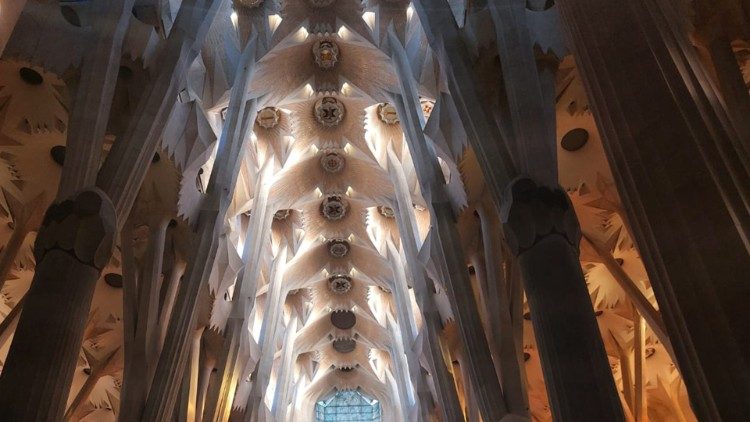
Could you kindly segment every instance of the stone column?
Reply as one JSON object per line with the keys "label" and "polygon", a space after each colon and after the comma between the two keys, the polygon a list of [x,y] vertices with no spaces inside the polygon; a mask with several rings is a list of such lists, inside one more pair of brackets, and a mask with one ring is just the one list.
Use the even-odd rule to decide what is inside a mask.
{"label": "stone column", "polygon": [[624,421],[624,416],[579,261],[580,230],[574,210],[565,192],[537,186],[530,178],[519,178],[510,185],[506,195],[506,202],[502,210],[506,240],[511,250],[517,257],[523,278],[536,339],[539,346],[543,371],[553,417],[557,421]]}
{"label": "stone column", "polygon": [[35,244],[36,271],[30,289],[25,298],[24,308],[0,379],[0,414],[4,420],[21,421],[62,421],[96,282],[112,254],[116,231],[115,210],[109,198],[99,190],[88,190],[80,193],[74,199],[63,201],[50,207],[46,214]]}
{"label": "stone column", "polygon": [[507,283],[502,272],[502,253],[501,248],[502,240],[499,219],[495,210],[490,204],[484,203],[477,206],[477,212],[479,216],[482,238],[483,254],[477,267],[477,275],[486,277],[488,299],[488,311],[491,321],[491,331],[498,357],[497,365],[500,371],[503,390],[509,411],[518,415],[528,415],[528,401],[525,383],[525,376],[522,371],[522,361],[514,337]]}
{"label": "stone column", "polygon": [[203,283],[208,279],[217,251],[217,238],[224,225],[225,216],[234,192],[240,159],[244,154],[245,140],[250,137],[247,129],[256,118],[257,98],[249,98],[248,85],[253,72],[256,56],[255,40],[251,40],[244,50],[239,62],[228,109],[227,117],[219,143],[216,162],[209,184],[195,235],[195,248],[193,257],[187,268],[183,282],[180,284],[152,385],[141,420],[148,421],[171,420],[183,373],[189,356],[192,333],[196,326],[197,296]]}
{"label": "stone column", "polygon": [[413,78],[405,51],[393,32],[389,32],[389,41],[392,59],[400,84],[401,94],[394,94],[392,98],[402,125],[423,194],[429,203],[432,218],[434,250],[433,258],[444,274],[444,282],[467,356],[469,378],[467,382],[472,384],[483,419],[488,420],[499,420],[508,413],[502,395],[502,391],[491,356],[489,345],[480,320],[476,302],[471,291],[467,263],[460,248],[461,242],[456,226],[456,220],[453,208],[447,194],[437,155],[422,132],[424,118],[419,100],[416,82]]}
{"label": "stone column", "polygon": [[442,356],[440,341],[441,324],[432,295],[427,285],[427,276],[424,266],[420,263],[417,226],[414,214],[410,191],[404,173],[402,164],[398,160],[392,150],[388,150],[388,166],[396,195],[395,214],[403,248],[406,256],[406,266],[412,279],[415,297],[421,311],[424,323],[423,327],[425,339],[423,345],[425,358],[433,379],[442,418],[446,421],[456,420],[461,417],[461,410],[454,382]]}
{"label": "stone column", "polygon": [[738,153],[737,140],[716,108],[711,93],[704,90],[702,69],[692,66],[697,62],[694,50],[681,32],[674,30],[674,11],[663,1],[604,2],[596,0],[566,0],[558,2],[570,39],[626,213],[656,295],[696,416],[702,421],[743,420],[750,412],[750,332],[747,328],[747,304],[750,300],[750,254],[750,214],[747,195],[750,176]]}
{"label": "stone column", "polygon": [[706,43],[706,47],[708,51],[714,68],[719,89],[723,98],[729,116],[740,139],[740,143],[744,149],[744,154],[750,155],[750,118],[750,95],[739,67],[737,59],[731,46],[731,40],[725,36],[718,36]]}
{"label": "stone column", "polygon": [[102,145],[105,136],[120,65],[122,52],[122,43],[130,23],[134,0],[114,0],[105,2],[91,2],[92,29],[93,35],[89,42],[87,54],[84,55],[80,78],[70,116],[67,142],[66,159],[62,172],[57,197],[62,200],[69,197],[82,187],[94,185],[101,161]]}

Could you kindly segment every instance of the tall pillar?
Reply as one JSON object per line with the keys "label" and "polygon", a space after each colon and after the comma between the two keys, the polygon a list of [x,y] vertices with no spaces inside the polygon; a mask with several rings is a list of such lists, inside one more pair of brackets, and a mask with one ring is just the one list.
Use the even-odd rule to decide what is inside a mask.
{"label": "tall pillar", "polygon": [[705,43],[714,68],[719,89],[727,109],[728,114],[738,134],[740,142],[747,160],[750,155],[750,117],[750,96],[739,66],[738,62],[731,45],[731,40],[725,36],[717,36]]}
{"label": "tall pillar", "polygon": [[441,414],[444,421],[460,420],[461,414],[461,409],[454,382],[444,360],[440,343],[441,322],[434,302],[433,295],[429,291],[425,269],[420,263],[419,256],[418,233],[411,196],[402,165],[398,160],[392,150],[388,150],[388,166],[396,195],[395,214],[403,248],[406,256],[406,266],[411,277],[416,301],[421,311],[424,323],[423,327],[425,340],[422,346],[424,350],[424,355],[433,379]]}
{"label": "tall pillar", "polygon": [[540,351],[543,371],[553,417],[557,421],[624,421],[624,415],[601,338],[579,260],[580,230],[574,210],[565,192],[537,186],[531,179],[519,178],[510,185],[502,212],[506,239],[512,252],[517,256],[530,308],[535,335]]}
{"label": "tall pillar", "polygon": [[195,236],[195,251],[186,271],[184,279],[180,285],[169,322],[169,326],[143,414],[142,421],[162,421],[171,419],[178,393],[180,381],[188,359],[192,334],[196,324],[197,298],[201,286],[208,278],[216,255],[218,234],[223,230],[225,217],[234,191],[240,159],[244,154],[245,140],[250,137],[246,129],[252,126],[256,116],[257,98],[249,99],[248,85],[253,73],[256,56],[255,40],[251,40],[243,52],[238,65],[227,116],[218,147],[216,165],[213,170]]}
{"label": "tall pillar", "polygon": [[460,248],[461,241],[456,226],[456,220],[453,207],[448,197],[436,154],[425,137],[423,131],[424,118],[418,96],[416,82],[413,78],[404,48],[393,32],[389,32],[389,41],[391,55],[401,88],[401,94],[393,94],[393,102],[398,112],[423,194],[429,203],[433,225],[434,258],[437,264],[444,271],[444,282],[466,352],[467,370],[470,376],[468,380],[476,394],[480,411],[484,420],[499,420],[508,414],[504,400],[499,399],[502,395],[502,390],[496,374],[489,347],[479,316],[476,301],[470,289],[470,283],[466,261]]}
{"label": "tall pillar", "polygon": [[704,90],[702,69],[696,66],[695,52],[682,33],[675,30],[673,11],[663,0],[633,0],[626,2],[605,2],[597,0],[566,0],[558,2],[571,42],[624,207],[655,292],[696,416],[702,421],[743,420],[750,412],[750,333],[747,327],[747,304],[750,300],[750,253],[750,214],[747,195],[750,176],[738,152],[736,138],[715,106],[712,93]]}
{"label": "tall pillar", "polygon": [[105,194],[99,190],[88,190],[80,193],[74,199],[64,201],[50,207],[46,214],[35,244],[36,271],[30,289],[26,295],[24,307],[0,379],[0,414],[4,420],[23,421],[62,421],[96,282],[112,254],[116,232],[115,208]]}
{"label": "tall pillar", "polygon": [[524,375],[522,369],[521,354],[515,344],[507,284],[502,271],[501,234],[499,219],[494,208],[490,208],[492,204],[482,204],[476,209],[480,219],[483,253],[476,268],[478,277],[486,279],[488,300],[488,305],[487,309],[490,314],[492,336],[497,355],[497,363],[501,376],[501,381],[509,411],[518,415],[528,415],[528,401]]}

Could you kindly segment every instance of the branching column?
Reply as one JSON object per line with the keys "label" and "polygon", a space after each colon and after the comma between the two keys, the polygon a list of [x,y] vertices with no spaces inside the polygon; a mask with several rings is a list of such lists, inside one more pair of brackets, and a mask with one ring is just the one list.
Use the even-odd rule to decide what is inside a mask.
{"label": "branching column", "polygon": [[[60,420],[64,414],[70,387],[96,282],[112,254],[116,232],[115,211],[111,202],[101,190],[88,190],[79,194],[73,199],[51,206],[45,217],[35,245],[36,270],[15,334],[0,380],[0,413],[3,419],[17,421],[43,421]],[[66,314],[63,318],[49,310]]]}
{"label": "branching column", "polygon": [[624,421],[624,416],[581,269],[579,255],[580,230],[574,210],[565,192],[537,186],[531,179],[521,178],[511,184],[503,211],[506,239],[513,253],[517,255],[530,308],[535,334],[539,347],[544,375],[553,416],[558,421],[598,420],[605,421]]}
{"label": "branching column", "polygon": [[713,93],[705,90],[703,69],[697,67],[694,49],[681,31],[676,30],[674,11],[666,1],[603,2],[596,0],[566,0],[558,2],[604,144],[633,233],[649,274],[696,416],[702,421],[743,420],[750,412],[750,333],[747,327],[747,304],[750,300],[750,208],[748,198],[750,175],[741,157],[738,141],[715,104]]}
{"label": "branching column", "polygon": [[253,72],[256,56],[255,42],[251,41],[245,48],[238,67],[226,119],[208,189],[196,232],[196,249],[178,293],[169,323],[169,327],[146,404],[142,421],[161,421],[171,419],[183,374],[188,359],[192,335],[195,325],[198,293],[202,284],[207,280],[216,257],[218,236],[223,227],[226,214],[234,191],[240,160],[244,153],[244,145],[256,116],[257,99],[249,99],[248,85]]}
{"label": "branching column", "polygon": [[423,317],[424,343],[425,355],[433,380],[442,417],[447,421],[458,420],[462,417],[460,405],[453,380],[444,360],[440,343],[440,319],[432,295],[428,290],[426,271],[419,258],[419,247],[417,241],[418,234],[413,208],[411,194],[403,170],[402,164],[398,160],[392,150],[388,150],[388,165],[389,171],[396,195],[396,218],[406,259],[407,267],[411,276],[416,300]]}
{"label": "branching column", "polygon": [[392,58],[401,87],[402,94],[393,96],[394,102],[401,120],[422,191],[429,203],[434,230],[432,239],[436,250],[437,264],[444,270],[444,280],[452,308],[455,314],[466,355],[468,365],[469,381],[477,395],[477,401],[484,420],[499,420],[508,413],[502,398],[502,390],[496,374],[489,347],[479,316],[476,302],[471,291],[467,265],[460,247],[461,242],[456,227],[456,221],[452,205],[447,195],[436,153],[427,142],[423,132],[423,116],[415,82],[403,47],[393,32],[389,32],[389,43]]}

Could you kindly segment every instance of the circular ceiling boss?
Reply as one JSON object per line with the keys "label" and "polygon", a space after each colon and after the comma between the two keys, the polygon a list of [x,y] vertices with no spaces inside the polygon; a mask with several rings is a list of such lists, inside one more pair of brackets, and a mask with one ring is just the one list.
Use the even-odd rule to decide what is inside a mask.
{"label": "circular ceiling boss", "polygon": [[353,328],[356,323],[356,316],[353,312],[349,311],[335,311],[330,314],[331,323],[335,327],[339,329],[349,329]]}
{"label": "circular ceiling boss", "polygon": [[339,239],[335,239],[337,240],[332,240],[328,242],[328,250],[330,255],[335,258],[342,258],[348,255],[350,248],[348,241]]}
{"label": "circular ceiling boss", "polygon": [[323,153],[320,160],[321,165],[324,170],[329,173],[337,173],[344,169],[345,163],[345,158],[340,154],[336,152],[328,151]]}
{"label": "circular ceiling boss", "polygon": [[393,208],[386,206],[378,206],[376,210],[380,213],[379,214],[386,218],[395,218],[395,213],[393,209]]}
{"label": "circular ceiling boss", "polygon": [[314,108],[314,115],[317,122],[323,126],[330,128],[339,125],[343,120],[346,112],[344,104],[335,97],[323,97],[316,102]]}
{"label": "circular ceiling boss", "polygon": [[350,339],[338,339],[333,341],[333,348],[338,352],[344,354],[353,352],[356,348],[356,340],[348,338]]}
{"label": "circular ceiling boss", "polygon": [[380,120],[384,123],[388,125],[394,125],[400,122],[399,120],[396,108],[389,103],[382,103],[377,106],[377,113]]}
{"label": "circular ceiling boss", "polygon": [[272,129],[278,125],[281,117],[281,113],[280,110],[274,107],[265,107],[258,112],[256,119],[257,124],[265,129]]}
{"label": "circular ceiling boss", "polygon": [[334,293],[341,295],[346,293],[350,291],[352,287],[352,282],[350,277],[345,275],[336,275],[328,278],[328,286],[330,290]]}
{"label": "circular ceiling boss", "polygon": [[336,195],[332,195],[327,197],[322,201],[320,209],[321,214],[327,219],[331,221],[335,221],[340,220],[346,216],[349,205],[347,201],[340,196]]}
{"label": "circular ceiling boss", "polygon": [[340,51],[338,45],[332,40],[323,39],[316,41],[313,45],[312,52],[315,63],[322,69],[327,70],[331,69],[338,63]]}

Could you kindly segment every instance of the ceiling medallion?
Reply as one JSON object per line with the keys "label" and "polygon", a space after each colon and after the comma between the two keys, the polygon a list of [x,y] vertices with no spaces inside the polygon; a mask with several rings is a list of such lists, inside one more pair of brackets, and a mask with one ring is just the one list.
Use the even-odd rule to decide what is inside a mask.
{"label": "ceiling medallion", "polygon": [[334,275],[328,279],[328,286],[330,290],[334,293],[341,295],[346,293],[350,291],[352,286],[352,282],[350,277],[345,275]]}
{"label": "ceiling medallion", "polygon": [[393,209],[393,208],[386,206],[378,206],[377,209],[378,211],[383,217],[388,218],[395,218],[395,213]]}
{"label": "ceiling medallion", "polygon": [[328,242],[328,250],[330,255],[335,258],[342,258],[348,255],[350,248],[348,241],[340,239],[336,239]]}
{"label": "ceiling medallion", "polygon": [[399,123],[399,119],[398,117],[396,108],[392,105],[388,103],[382,103],[377,106],[377,113],[380,120],[384,123],[389,125],[393,125]]}
{"label": "ceiling medallion", "polygon": [[284,220],[290,216],[291,210],[289,209],[283,209],[276,211],[273,218],[279,221]]}
{"label": "ceiling medallion", "polygon": [[435,105],[434,101],[423,98],[419,100],[422,108],[422,110],[426,118],[429,118],[433,110]]}
{"label": "ceiling medallion", "polygon": [[334,0],[309,0],[310,4],[314,7],[319,8],[327,7],[331,5],[336,1]]}
{"label": "ceiling medallion", "polygon": [[266,129],[271,129],[277,126],[280,120],[281,114],[280,110],[274,107],[265,107],[258,112],[257,116],[256,121],[258,125]]}
{"label": "ceiling medallion", "polygon": [[338,352],[344,354],[353,352],[356,348],[356,340],[349,338],[344,339],[338,339],[333,341],[333,348]]}
{"label": "ceiling medallion", "polygon": [[342,102],[340,102],[337,98],[331,97],[324,97],[315,102],[314,114],[317,121],[324,127],[334,127],[341,123],[345,114],[345,108]]}
{"label": "ceiling medallion", "polygon": [[333,221],[339,220],[345,217],[348,209],[348,202],[340,196],[336,195],[331,195],[322,200],[320,211],[323,216],[327,219]]}
{"label": "ceiling medallion", "polygon": [[321,165],[326,172],[331,173],[337,173],[344,169],[345,163],[345,159],[341,154],[332,151],[328,151],[323,153],[320,161]]}
{"label": "ceiling medallion", "polygon": [[330,314],[331,323],[336,328],[345,330],[350,329],[354,327],[356,323],[356,315],[352,311],[346,310],[340,311],[335,311]]}
{"label": "ceiling medallion", "polygon": [[335,66],[339,59],[339,47],[334,41],[326,39],[319,40],[314,43],[312,51],[315,62],[320,68],[327,70],[331,69]]}

